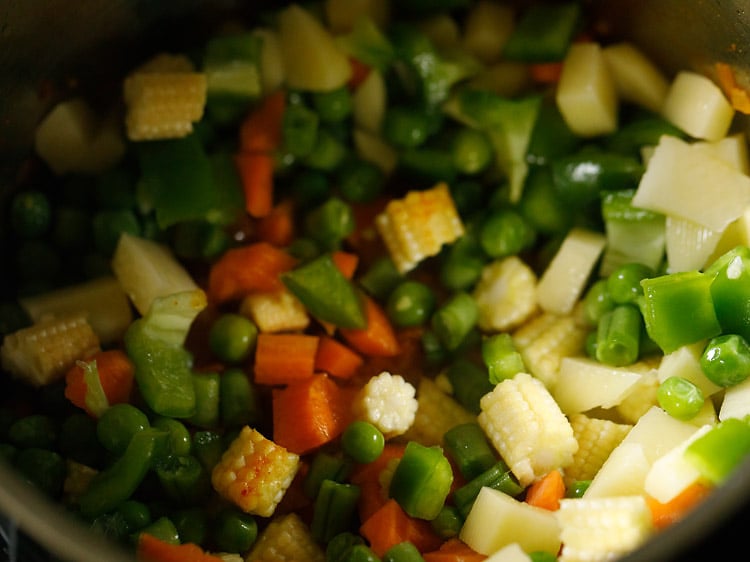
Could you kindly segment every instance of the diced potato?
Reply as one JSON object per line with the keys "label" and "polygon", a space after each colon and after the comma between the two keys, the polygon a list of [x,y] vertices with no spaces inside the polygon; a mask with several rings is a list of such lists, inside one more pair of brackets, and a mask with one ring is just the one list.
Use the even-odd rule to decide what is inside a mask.
{"label": "diced potato", "polygon": [[569,415],[590,410],[597,407],[610,408],[618,405],[638,382],[643,375],[625,368],[611,367],[583,357],[578,358],[563,358],[561,362],[557,382],[554,391],[555,398],[563,412]]}
{"label": "diced potato", "polygon": [[315,16],[297,4],[293,4],[278,13],[279,37],[282,57],[286,75],[286,82],[289,87],[309,91],[330,91],[344,86],[351,76],[351,68],[348,58],[337,46],[332,35]]}
{"label": "diced potato", "polygon": [[518,543],[511,543],[496,552],[487,558],[484,562],[531,562],[531,558],[521,547]]}
{"label": "diced potato", "polygon": [[373,133],[379,133],[381,128],[386,109],[387,95],[385,81],[381,73],[376,69],[371,69],[364,81],[358,86],[352,97],[352,108],[354,123],[360,128]]}
{"label": "diced potato", "polygon": [[713,142],[705,141],[696,142],[695,145],[707,151],[712,155],[726,162],[744,174],[750,173],[750,166],[748,154],[748,148],[746,136],[744,132],[739,132]]}
{"label": "diced potato", "polygon": [[695,425],[678,420],[668,415],[663,409],[654,406],[640,418],[630,431],[621,444],[632,443],[642,444],[648,462],[652,463],[695,431]]}
{"label": "diced potato", "polygon": [[185,291],[189,291],[199,288],[185,268],[180,264],[167,247],[150,240],[124,233],[120,238],[112,259],[112,268],[123,289],[129,297],[140,314],[145,316],[155,298]]}
{"label": "diced potato", "polygon": [[664,356],[659,366],[657,371],[659,382],[662,382],[672,376],[679,376],[695,384],[701,391],[705,397],[709,397],[723,389],[705,376],[700,365],[700,358],[706,343],[705,341],[695,343],[683,346],[672,352]]}
{"label": "diced potato", "polygon": [[695,432],[664,455],[655,461],[646,476],[644,487],[645,492],[662,503],[667,503],[675,497],[687,487],[701,479],[701,473],[692,463],[685,458],[684,452],[688,445],[711,429],[712,425],[704,425],[696,430]]}
{"label": "diced potato", "polygon": [[707,263],[711,263],[725,253],[739,245],[750,246],[750,207],[746,207],[739,218],[732,222],[727,227],[722,233],[721,237],[714,251],[707,260]]}
{"label": "diced potato", "polygon": [[134,318],[130,302],[117,279],[110,275],[82,283],[61,288],[45,293],[22,298],[20,303],[35,323],[48,315],[64,315],[78,313],[83,313],[94,331],[104,345],[119,341]]}
{"label": "diced potato", "polygon": [[583,497],[587,499],[642,494],[646,476],[651,466],[645,453],[643,445],[639,443],[626,443],[624,441],[611,452],[599,471],[592,480]]}
{"label": "diced potato", "polygon": [[496,62],[499,58],[506,43],[514,28],[514,10],[509,4],[501,4],[487,0],[481,0],[474,4],[468,13],[464,22],[463,43],[464,49],[486,64]]}
{"label": "diced potato", "polygon": [[669,82],[660,69],[639,49],[630,42],[621,42],[603,48],[603,54],[607,65],[614,81],[617,93],[622,100],[637,104],[656,113],[660,113],[669,88]]}
{"label": "diced potato", "polygon": [[676,75],[669,88],[662,110],[662,115],[673,124],[695,138],[716,141],[726,136],[734,117],[734,110],[719,87],[707,77],[692,71],[681,71]]}
{"label": "diced potato", "polygon": [[459,538],[480,554],[489,555],[512,543],[517,543],[524,551],[531,552],[539,550],[557,552],[560,546],[559,526],[553,512],[532,506],[519,501],[504,493],[485,486],[479,493],[460,532]]}
{"label": "diced potato", "polygon": [[733,418],[741,419],[750,414],[750,378],[744,381],[726,389],[719,411],[718,418],[722,421],[726,419]]}
{"label": "diced potato", "polygon": [[117,163],[124,154],[125,146],[122,131],[114,120],[101,121],[86,101],[78,97],[58,103],[47,115],[36,129],[34,143],[36,152],[55,174],[60,175],[68,173],[82,173],[93,174],[100,173]]}
{"label": "diced potato", "polygon": [[573,228],[567,235],[561,246],[549,265],[540,278],[537,288],[537,297],[540,307],[545,311],[561,315],[569,314],[582,293],[591,273],[605,246],[606,238],[603,234],[580,228]]}
{"label": "diced potato", "polygon": [[720,232],[740,216],[750,203],[750,178],[722,160],[711,155],[705,149],[672,136],[665,135],[661,138],[641,180],[632,201],[632,205],[669,215],[681,217]]}
{"label": "diced potato", "polygon": [[722,235],[721,231],[716,231],[687,219],[674,216],[667,216],[665,224],[665,246],[669,273],[688,271],[703,268],[708,262],[709,258],[714,251]]}
{"label": "diced potato", "polygon": [[571,44],[563,63],[563,68],[557,88],[556,99],[560,111],[571,130],[580,136],[591,137],[612,133],[616,130],[618,122],[618,100],[615,85],[598,43],[588,42]]}

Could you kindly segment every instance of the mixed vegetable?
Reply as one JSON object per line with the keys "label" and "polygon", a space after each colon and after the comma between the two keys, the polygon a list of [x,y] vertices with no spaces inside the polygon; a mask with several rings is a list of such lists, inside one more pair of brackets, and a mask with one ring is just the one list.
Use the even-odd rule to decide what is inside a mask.
{"label": "mixed vegetable", "polygon": [[56,105],[35,131],[36,169],[25,176],[9,207],[2,244],[14,252],[0,317],[4,397],[0,409],[1,457],[88,527],[131,549],[139,560],[389,562],[608,560],[631,552],[700,504],[750,454],[750,178],[745,135],[731,128],[737,111],[747,112],[747,97],[724,62],[711,78],[688,70],[667,77],[635,45],[606,36],[576,1],[517,7],[489,0],[326,1],[282,6],[252,22],[234,21],[189,52],[160,52],[127,73],[109,112],[76,91]]}

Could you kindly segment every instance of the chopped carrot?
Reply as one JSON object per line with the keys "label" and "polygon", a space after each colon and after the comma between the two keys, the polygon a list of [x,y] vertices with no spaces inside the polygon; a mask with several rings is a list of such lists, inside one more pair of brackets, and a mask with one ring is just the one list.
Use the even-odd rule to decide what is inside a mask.
{"label": "chopped carrot", "polygon": [[286,92],[281,89],[275,91],[264,98],[258,107],[253,109],[240,125],[240,152],[273,152],[281,146],[282,140],[282,125],[286,102]]}
{"label": "chopped carrot", "polygon": [[350,477],[351,483],[359,486],[361,491],[358,503],[358,510],[361,522],[367,520],[379,509],[385,504],[388,499],[387,490],[384,490],[380,482],[379,476],[392,460],[401,458],[405,450],[405,444],[388,442],[380,456],[373,462],[356,466]]}
{"label": "chopped carrot", "polygon": [[560,470],[552,470],[529,486],[526,492],[525,502],[531,505],[552,511],[559,509],[559,502],[565,495],[565,484]]}
{"label": "chopped carrot", "polygon": [[352,418],[350,411],[352,394],[339,387],[331,378],[324,374],[315,374],[305,380],[290,384],[284,388],[275,388],[272,393],[272,410],[274,442],[294,453],[301,455],[312,451],[338,437]]}
{"label": "chopped carrot", "polygon": [[363,294],[367,323],[366,327],[362,329],[340,328],[340,334],[354,349],[365,355],[392,357],[399,353],[399,345],[392,325],[385,312],[379,304],[371,296]]}
{"label": "chopped carrot", "polygon": [[176,544],[169,543],[147,533],[140,533],[137,546],[137,560],[140,562],[222,562],[221,558],[210,554],[194,543]]}
{"label": "chopped carrot", "polygon": [[218,304],[241,298],[253,292],[272,292],[280,290],[285,286],[278,275],[293,268],[298,261],[285,251],[266,242],[257,242],[249,245],[228,250],[213,264],[209,273],[208,290],[209,299]]}
{"label": "chopped carrot", "polygon": [[550,62],[531,63],[529,66],[529,73],[533,81],[539,84],[554,84],[558,82],[562,71],[563,63],[560,61],[556,61]]}
{"label": "chopped carrot", "polygon": [[359,256],[355,253],[338,250],[333,252],[331,256],[333,261],[336,266],[347,279],[352,279],[359,262]]}
{"label": "chopped carrot", "polygon": [[423,553],[424,562],[481,562],[487,559],[486,556],[475,551],[458,538],[451,538],[444,542],[438,550]]}
{"label": "chopped carrot", "polygon": [[379,509],[361,525],[360,532],[369,542],[372,549],[375,554],[382,557],[389,548],[399,543],[409,541],[421,552],[437,549],[443,541],[432,528],[428,521],[410,517],[393,498],[389,498],[384,505]]}
{"label": "chopped carrot", "polygon": [[697,482],[686,487],[683,491],[668,502],[662,503],[650,496],[646,496],[647,503],[652,515],[653,522],[656,529],[663,529],[674,523],[683,517],[693,508],[707,497],[711,492],[712,488],[705,484]]}
{"label": "chopped carrot", "polygon": [[294,206],[291,199],[287,199],[280,202],[272,208],[268,214],[258,220],[256,227],[256,233],[259,239],[279,247],[284,247],[289,245],[293,240],[295,236],[295,227]]}
{"label": "chopped carrot", "polygon": [[722,62],[715,62],[715,69],[717,80],[722,90],[729,100],[734,109],[745,114],[750,114],[750,95],[747,90],[737,84],[733,69],[729,64]]}
{"label": "chopped carrot", "polygon": [[349,60],[352,71],[351,76],[347,84],[348,88],[353,91],[357,89],[367,77],[371,71],[370,67],[356,58],[350,57]]}
{"label": "chopped carrot", "polygon": [[329,336],[323,335],[320,338],[315,359],[315,370],[327,373],[332,376],[339,378],[346,379],[352,377],[362,365],[364,361],[362,357],[346,345],[335,339]]}
{"label": "chopped carrot", "polygon": [[254,379],[256,383],[270,385],[282,385],[309,378],[314,374],[316,353],[318,347],[319,337],[314,335],[291,333],[276,334],[272,333],[260,333],[257,338],[254,366]]}
{"label": "chopped carrot", "polygon": [[[112,349],[98,352],[86,359],[86,362],[95,361],[98,375],[105,395],[109,405],[128,402],[130,398],[134,382],[134,365],[125,352],[119,349]],[[95,413],[90,410],[86,403],[88,387],[85,381],[84,368],[77,363],[66,372],[66,385],[64,393],[67,399],[78,407],[84,409],[91,417],[96,417]]]}
{"label": "chopped carrot", "polygon": [[273,205],[274,180],[275,160],[273,154],[269,152],[240,152],[235,155],[235,161],[240,178],[244,194],[246,211],[251,216],[257,218],[266,216],[271,212]]}

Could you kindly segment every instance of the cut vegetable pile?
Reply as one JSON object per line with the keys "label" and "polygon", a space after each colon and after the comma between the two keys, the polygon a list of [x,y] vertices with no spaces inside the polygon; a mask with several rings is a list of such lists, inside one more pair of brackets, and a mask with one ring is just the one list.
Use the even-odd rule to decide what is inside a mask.
{"label": "cut vegetable pile", "polygon": [[11,254],[0,312],[3,400],[0,404],[0,455],[26,478],[87,526],[149,562],[183,559],[212,561],[433,562],[605,561],[630,553],[684,517],[727,480],[750,453],[750,186],[746,137],[732,126],[747,101],[726,63],[717,60],[720,83],[690,70],[665,75],[635,45],[601,34],[579,3],[532,4],[521,10],[492,0],[325,1],[284,6],[254,22],[237,20],[188,52],[158,52],[128,72],[110,112],[88,101],[93,92],[74,91],[57,104],[35,130],[35,167],[11,198],[1,242]]}

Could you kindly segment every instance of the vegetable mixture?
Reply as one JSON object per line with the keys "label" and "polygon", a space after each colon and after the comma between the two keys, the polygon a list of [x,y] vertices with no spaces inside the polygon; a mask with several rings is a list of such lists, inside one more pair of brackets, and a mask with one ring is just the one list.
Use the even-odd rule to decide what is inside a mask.
{"label": "vegetable mixture", "polygon": [[188,52],[161,51],[128,72],[109,111],[77,91],[59,101],[36,129],[37,166],[10,200],[3,239],[14,260],[0,319],[4,397],[0,411],[1,457],[88,527],[131,550],[139,560],[389,562],[608,560],[633,551],[700,504],[750,452],[750,185],[746,138],[731,127],[736,113],[749,109],[727,63],[717,64],[715,77],[684,71],[667,76],[634,45],[605,35],[575,1],[514,7],[491,0],[326,1],[282,6],[252,22],[233,21]]}

